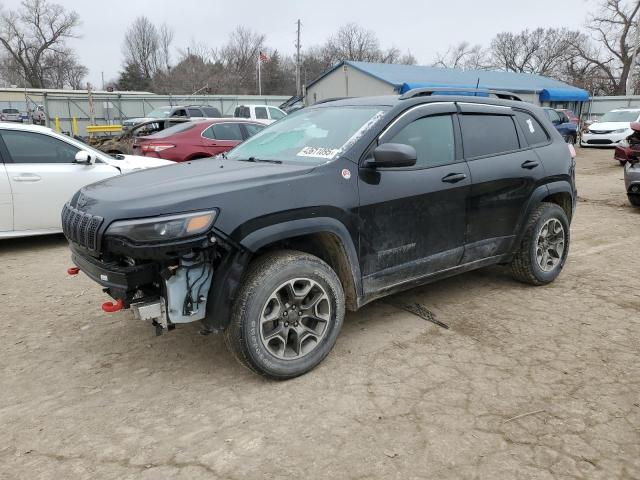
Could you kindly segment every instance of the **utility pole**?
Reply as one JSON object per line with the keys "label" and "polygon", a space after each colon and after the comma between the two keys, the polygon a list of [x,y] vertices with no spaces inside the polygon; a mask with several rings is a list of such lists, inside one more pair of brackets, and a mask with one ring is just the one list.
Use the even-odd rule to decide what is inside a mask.
{"label": "utility pole", "polygon": [[102,82],[102,91],[106,90],[105,89],[105,82],[104,77],[104,73],[102,70],[101,74]]}
{"label": "utility pole", "polygon": [[626,87],[626,95],[635,95],[636,71],[636,57],[637,51],[640,46],[640,11],[636,13],[636,28],[634,41],[632,45],[632,49],[630,69]]}
{"label": "utility pole", "polygon": [[296,95],[299,96],[301,95],[301,58],[300,53],[301,45],[300,41],[301,27],[301,22],[299,18],[297,21],[297,30],[296,53]]}

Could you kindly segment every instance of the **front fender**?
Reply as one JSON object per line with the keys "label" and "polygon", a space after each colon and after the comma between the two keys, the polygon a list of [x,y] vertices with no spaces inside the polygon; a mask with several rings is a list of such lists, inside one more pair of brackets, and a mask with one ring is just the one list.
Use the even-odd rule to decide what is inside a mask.
{"label": "front fender", "polygon": [[305,235],[324,232],[334,234],[341,243],[349,263],[351,273],[358,298],[362,297],[361,273],[356,248],[347,227],[337,219],[330,217],[315,217],[292,220],[264,227],[249,233],[244,239],[239,242],[243,247],[252,252],[256,252],[261,248],[275,242]]}
{"label": "front fender", "polygon": [[343,248],[350,267],[350,272],[356,292],[357,304],[360,305],[362,300],[362,289],[360,269],[356,249],[346,226],[335,218],[327,217],[310,218],[293,220],[271,225],[255,230],[239,241],[233,242],[237,245],[224,257],[217,268],[207,301],[207,316],[203,322],[210,330],[220,330],[228,327],[231,311],[231,307],[237,291],[241,284],[242,278],[254,254],[264,247],[276,242],[315,233],[330,233],[336,236]]}

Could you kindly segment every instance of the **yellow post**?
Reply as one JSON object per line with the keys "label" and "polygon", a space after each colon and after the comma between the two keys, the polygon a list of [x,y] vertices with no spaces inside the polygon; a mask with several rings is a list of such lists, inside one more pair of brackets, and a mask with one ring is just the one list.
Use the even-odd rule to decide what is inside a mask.
{"label": "yellow post", "polygon": [[73,135],[76,136],[78,135],[78,128],[77,119],[74,115],[72,121],[72,127]]}
{"label": "yellow post", "polygon": [[55,118],[55,130],[59,132],[60,132],[60,127],[59,118],[57,115]]}

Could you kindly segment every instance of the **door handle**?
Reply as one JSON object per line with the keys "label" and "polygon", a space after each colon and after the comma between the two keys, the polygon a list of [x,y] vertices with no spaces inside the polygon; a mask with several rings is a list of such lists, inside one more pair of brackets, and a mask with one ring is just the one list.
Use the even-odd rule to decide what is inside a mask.
{"label": "door handle", "polygon": [[521,167],[527,169],[532,169],[537,167],[538,165],[539,167],[539,162],[537,161],[531,160],[527,160],[521,164]]}
{"label": "door handle", "polygon": [[19,174],[13,177],[14,180],[18,182],[36,182],[41,180],[41,177],[35,174],[31,174],[25,173],[23,174]]}
{"label": "door handle", "polygon": [[456,183],[462,180],[466,179],[466,175],[462,173],[451,173],[442,178],[443,183],[444,182],[451,183]]}

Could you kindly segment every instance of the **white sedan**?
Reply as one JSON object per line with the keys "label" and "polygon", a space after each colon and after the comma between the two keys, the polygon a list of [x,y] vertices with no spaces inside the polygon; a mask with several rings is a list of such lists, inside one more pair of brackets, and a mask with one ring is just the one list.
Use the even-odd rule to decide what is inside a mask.
{"label": "white sedan", "polygon": [[79,141],[42,126],[14,124],[0,124],[0,238],[27,236],[61,232],[61,211],[63,206],[77,190],[86,185],[111,177],[140,169],[175,164],[170,161],[152,158],[126,155],[114,158]]}

